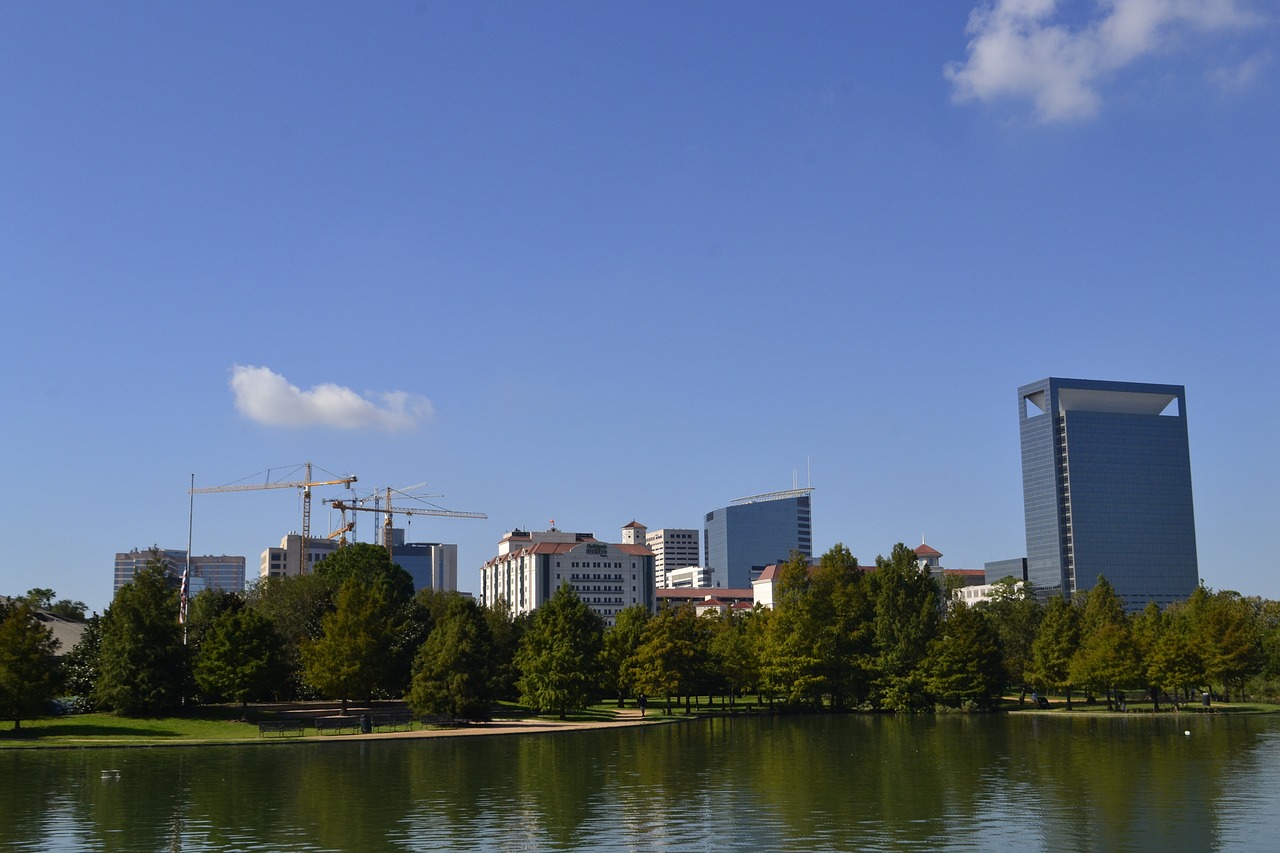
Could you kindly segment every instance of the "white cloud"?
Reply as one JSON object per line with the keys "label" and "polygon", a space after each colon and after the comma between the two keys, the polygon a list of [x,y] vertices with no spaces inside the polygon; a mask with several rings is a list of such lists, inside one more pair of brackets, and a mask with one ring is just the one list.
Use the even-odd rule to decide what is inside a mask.
{"label": "white cloud", "polygon": [[1065,22],[1061,7],[1069,5],[1074,13],[1081,3],[1061,3],[1056,0],[986,0],[971,13],[967,28],[969,37],[967,60],[948,64],[943,73],[953,83],[956,100],[993,100],[1001,97],[1028,98],[1034,103],[1036,114],[1043,122],[1092,118],[1101,106],[1097,86],[1104,77],[1146,55],[1169,48],[1187,34],[1256,25],[1260,19],[1240,6],[1240,0],[1097,0],[1072,23]]}
{"label": "white cloud", "polygon": [[430,401],[425,398],[400,391],[363,396],[348,388],[330,383],[322,384],[305,391],[291,384],[282,376],[265,367],[237,365],[232,368],[230,382],[237,409],[248,418],[266,425],[288,427],[325,426],[347,429],[373,427],[393,431],[412,428],[433,413]]}
{"label": "white cloud", "polygon": [[1223,66],[1210,71],[1208,75],[1210,81],[1224,91],[1237,91],[1247,88],[1270,62],[1270,55],[1261,53],[1250,57],[1234,66]]}

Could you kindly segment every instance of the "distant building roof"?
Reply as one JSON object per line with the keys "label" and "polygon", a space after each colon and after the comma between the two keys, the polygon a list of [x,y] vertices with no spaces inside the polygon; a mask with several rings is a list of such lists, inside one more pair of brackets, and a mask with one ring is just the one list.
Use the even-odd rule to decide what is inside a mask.
{"label": "distant building roof", "polygon": [[932,557],[941,557],[942,553],[931,547],[923,543],[914,549],[914,553],[919,557],[923,557],[927,558]]}

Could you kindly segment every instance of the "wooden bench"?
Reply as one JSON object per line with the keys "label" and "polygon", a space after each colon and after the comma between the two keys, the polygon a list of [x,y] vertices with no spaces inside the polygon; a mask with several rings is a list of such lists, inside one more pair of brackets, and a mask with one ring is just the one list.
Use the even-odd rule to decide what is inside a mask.
{"label": "wooden bench", "polygon": [[448,715],[426,715],[420,718],[420,722],[424,725],[439,728],[454,728],[466,724],[466,720],[460,720]]}
{"label": "wooden bench", "polygon": [[360,717],[352,715],[342,716],[318,717],[313,721],[318,734],[340,734],[345,732],[356,733],[360,732]]}
{"label": "wooden bench", "polygon": [[414,722],[411,712],[373,715],[371,719],[371,727],[376,731],[412,731]]}
{"label": "wooden bench", "polygon": [[301,720],[272,720],[268,721],[259,721],[258,726],[259,737],[274,735],[282,737],[287,736],[300,736],[304,735],[305,723]]}

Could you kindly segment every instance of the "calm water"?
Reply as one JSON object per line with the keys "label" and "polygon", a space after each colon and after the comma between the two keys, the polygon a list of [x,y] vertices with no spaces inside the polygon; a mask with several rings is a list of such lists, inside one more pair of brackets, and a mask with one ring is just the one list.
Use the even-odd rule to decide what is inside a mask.
{"label": "calm water", "polygon": [[[340,742],[187,749],[0,752],[0,850],[80,851],[294,851],[1035,850],[1280,850],[1280,718],[1072,718],[1015,717],[724,719],[651,728],[544,735],[372,742],[349,736]],[[102,780],[102,769],[120,769],[119,780]]]}

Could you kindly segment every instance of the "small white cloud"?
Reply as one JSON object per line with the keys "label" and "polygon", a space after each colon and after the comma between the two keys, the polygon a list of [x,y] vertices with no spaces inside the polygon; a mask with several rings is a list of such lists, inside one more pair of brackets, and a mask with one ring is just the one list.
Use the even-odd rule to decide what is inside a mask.
{"label": "small white cloud", "polygon": [[943,73],[953,83],[955,99],[991,101],[1001,97],[1030,98],[1040,119],[1047,122],[1090,118],[1097,114],[1101,102],[1097,87],[1102,78],[1151,53],[1171,47],[1185,34],[1257,25],[1259,18],[1241,7],[1240,0],[1096,0],[1094,13],[1067,24],[1060,10],[1059,0],[986,0],[971,13],[967,28],[969,36],[967,60],[948,64]]}
{"label": "small white cloud", "polygon": [[373,427],[393,431],[412,428],[432,414],[430,400],[400,390],[373,395],[361,395],[348,388],[330,383],[322,384],[305,391],[291,384],[282,376],[265,367],[237,365],[232,368],[230,382],[237,410],[250,419],[266,425],[288,427],[327,426],[343,429],[355,429]]}

